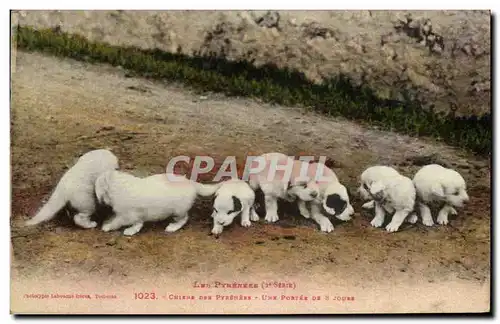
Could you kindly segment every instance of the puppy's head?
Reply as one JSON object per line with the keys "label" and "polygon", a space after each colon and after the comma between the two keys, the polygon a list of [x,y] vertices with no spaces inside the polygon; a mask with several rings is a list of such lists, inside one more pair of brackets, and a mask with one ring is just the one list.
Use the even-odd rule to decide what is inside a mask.
{"label": "puppy's head", "polygon": [[469,197],[467,193],[465,180],[463,178],[459,173],[453,170],[449,170],[441,186],[445,201],[455,207],[459,208],[463,207],[469,201]]}
{"label": "puppy's head", "polygon": [[319,197],[319,188],[317,184],[313,181],[307,182],[292,182],[294,181],[288,183],[288,186],[286,191],[285,198],[287,201],[292,202],[298,199],[304,201],[311,201]]}
{"label": "puppy's head", "polygon": [[346,221],[350,220],[353,213],[354,215],[354,210],[350,203],[349,195],[348,191],[345,186],[339,183],[333,183],[326,188],[325,194],[322,200],[323,209],[325,210],[328,215],[334,216],[341,220]]}
{"label": "puppy's head", "polygon": [[242,207],[241,200],[235,196],[226,195],[220,194],[222,195],[216,195],[214,199],[212,217],[215,223],[223,226],[227,226],[231,224],[236,216],[242,211]]}
{"label": "puppy's head", "polygon": [[361,197],[362,200],[371,200],[372,198],[369,192],[370,188],[369,189],[369,185],[367,182],[363,182],[359,187],[357,190],[357,194]]}
{"label": "puppy's head", "polygon": [[380,181],[376,181],[374,182],[373,182],[368,191],[371,198],[378,202],[383,202],[387,197],[386,189],[386,185],[384,182]]}

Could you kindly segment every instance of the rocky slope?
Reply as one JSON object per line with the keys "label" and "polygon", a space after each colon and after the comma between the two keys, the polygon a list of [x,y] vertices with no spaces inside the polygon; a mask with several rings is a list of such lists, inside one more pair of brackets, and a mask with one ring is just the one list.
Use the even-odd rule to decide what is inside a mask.
{"label": "rocky slope", "polygon": [[490,111],[490,20],[490,11],[416,11],[412,12],[390,11],[168,11],[21,11],[13,13],[13,22],[41,28],[59,26],[62,31],[82,34],[90,39],[121,45],[133,45],[145,48],[158,48],[171,52],[179,52],[190,56],[208,54],[224,57],[230,60],[245,59],[257,64],[274,63],[281,67],[285,66],[299,70],[312,80],[318,81],[342,73],[348,75],[357,83],[367,84],[382,97],[394,99],[408,98],[421,100],[427,107],[434,106],[438,110],[455,110],[460,114],[482,113]]}

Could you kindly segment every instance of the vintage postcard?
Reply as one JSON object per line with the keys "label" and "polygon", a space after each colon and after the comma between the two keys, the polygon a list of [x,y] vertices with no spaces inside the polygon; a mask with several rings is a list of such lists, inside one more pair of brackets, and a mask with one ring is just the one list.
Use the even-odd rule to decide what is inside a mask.
{"label": "vintage postcard", "polygon": [[11,297],[11,314],[292,314],[485,313],[491,312],[491,178],[492,130],[491,107],[491,11],[126,11],[12,10],[11,15]]}

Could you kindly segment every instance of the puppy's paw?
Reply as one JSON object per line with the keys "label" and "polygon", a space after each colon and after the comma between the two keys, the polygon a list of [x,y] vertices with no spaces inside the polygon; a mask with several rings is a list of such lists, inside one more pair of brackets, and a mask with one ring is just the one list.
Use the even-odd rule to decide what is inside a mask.
{"label": "puppy's paw", "polygon": [[211,233],[216,237],[222,233],[223,229],[223,227],[221,226],[216,226],[212,229]]}
{"label": "puppy's paw", "polygon": [[165,232],[171,233],[175,232],[179,229],[178,225],[177,225],[173,223],[171,224],[170,224],[165,228]]}
{"label": "puppy's paw", "polygon": [[111,226],[110,228],[109,224],[104,224],[102,227],[102,231],[107,232],[109,232],[111,230]]}
{"label": "puppy's paw", "polygon": [[407,221],[408,223],[415,224],[418,220],[418,216],[415,214],[410,214],[412,215],[408,216]]}
{"label": "puppy's paw", "polygon": [[276,214],[272,214],[268,213],[267,215],[266,213],[265,220],[268,222],[273,223],[278,221],[279,220],[279,216]]}
{"label": "puppy's paw", "polygon": [[451,215],[457,215],[458,214],[456,210],[452,207],[450,207],[449,211]]}
{"label": "puppy's paw", "polygon": [[131,236],[135,235],[138,231],[136,229],[130,228],[128,228],[123,231],[123,234],[127,236]]}
{"label": "puppy's paw", "polygon": [[250,220],[242,220],[241,222],[241,226],[244,227],[250,227],[251,225],[251,224]]}
{"label": "puppy's paw", "polygon": [[362,208],[365,209],[373,209],[375,206],[374,201],[370,201],[362,205]]}
{"label": "puppy's paw", "polygon": [[422,222],[425,226],[429,226],[430,227],[434,225],[434,220],[433,222],[432,218],[424,218],[423,220],[422,218]]}
{"label": "puppy's paw", "polygon": [[386,226],[386,230],[389,232],[394,232],[398,231],[399,227],[400,226],[393,224],[392,222],[390,223]]}
{"label": "puppy's paw", "polygon": [[98,223],[97,225],[97,222],[93,221],[91,221],[87,224],[85,225],[88,225],[84,227],[88,229],[97,227]]}
{"label": "puppy's paw", "polygon": [[447,225],[448,223],[448,217],[445,215],[439,215],[437,218],[437,223],[441,225]]}
{"label": "puppy's paw", "polygon": [[260,220],[259,215],[254,211],[256,210],[252,210],[251,214],[250,215],[250,220],[256,222]]}
{"label": "puppy's paw", "polygon": [[320,230],[323,232],[329,233],[333,231],[334,230],[334,226],[333,225],[329,219],[326,218],[321,220],[319,226],[320,224]]}
{"label": "puppy's paw", "polygon": [[310,212],[306,210],[301,210],[299,211],[302,217],[303,216],[305,218],[309,219],[311,216]]}
{"label": "puppy's paw", "polygon": [[382,226],[383,224],[383,219],[381,218],[375,217],[371,222],[370,224],[374,227],[376,227],[377,228]]}
{"label": "puppy's paw", "polygon": [[78,222],[77,225],[85,229],[89,229],[97,227],[97,222],[93,221],[89,221],[85,222],[81,221],[83,222]]}

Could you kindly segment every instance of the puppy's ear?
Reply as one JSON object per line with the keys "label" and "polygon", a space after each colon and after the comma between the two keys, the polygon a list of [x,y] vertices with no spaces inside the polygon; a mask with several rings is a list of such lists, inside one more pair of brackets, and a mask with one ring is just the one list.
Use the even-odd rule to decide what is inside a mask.
{"label": "puppy's ear", "polygon": [[431,189],[433,194],[440,198],[444,198],[445,196],[444,190],[443,186],[439,183],[435,183],[432,185],[432,189]]}
{"label": "puppy's ear", "polygon": [[234,196],[232,196],[233,204],[234,205],[233,212],[238,212],[242,210],[242,205],[240,199]]}
{"label": "puppy's ear", "polygon": [[295,194],[288,191],[285,195],[284,199],[289,202],[294,202],[297,198],[297,196]]}
{"label": "puppy's ear", "polygon": [[333,212],[332,215],[334,214],[339,215],[343,213],[347,206],[347,202],[338,195],[337,193],[329,195],[326,198],[325,204],[327,208],[324,209],[330,212]]}
{"label": "puppy's ear", "polygon": [[373,183],[372,184],[370,188],[369,192],[372,196],[373,197],[378,200],[381,200],[385,198],[385,191],[386,187],[385,186],[382,182],[378,181]]}

